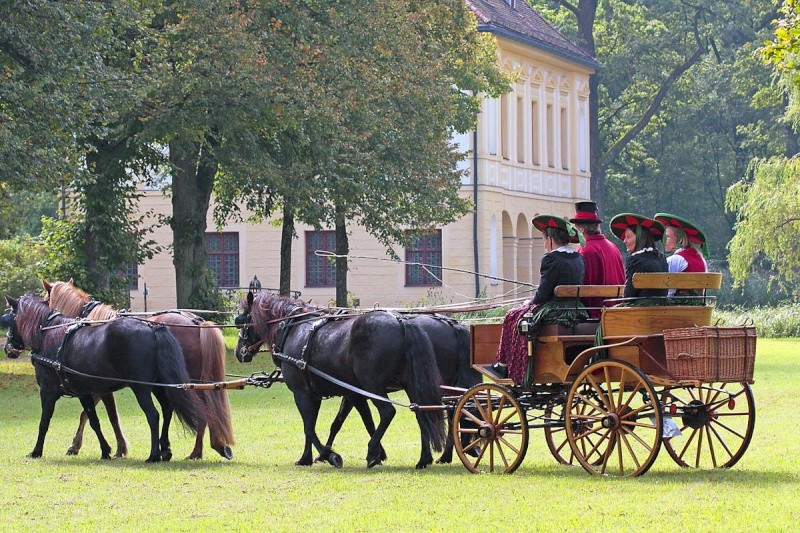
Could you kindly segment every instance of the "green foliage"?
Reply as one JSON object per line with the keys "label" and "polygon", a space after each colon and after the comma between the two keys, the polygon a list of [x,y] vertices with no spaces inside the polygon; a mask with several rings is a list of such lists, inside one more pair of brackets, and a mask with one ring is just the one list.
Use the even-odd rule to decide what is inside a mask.
{"label": "green foliage", "polygon": [[204,314],[204,318],[214,321],[221,324],[230,318],[224,312],[234,310],[236,303],[232,302],[224,293],[219,290],[214,273],[207,269],[203,270],[202,281],[198,289],[193,292],[189,300],[190,309],[219,311],[219,314]]}
{"label": "green foliage", "polygon": [[7,295],[17,297],[28,292],[41,292],[41,280],[39,263],[45,255],[45,249],[32,238],[26,236],[5,240],[0,240],[0,297]]}
{"label": "green foliage", "polygon": [[768,259],[781,277],[789,281],[797,280],[800,261],[800,249],[797,245],[796,236],[800,227],[800,158],[786,158],[777,157],[767,160],[754,160],[750,168],[751,182],[740,181],[729,189],[726,199],[726,208],[737,213],[736,235],[729,244],[730,255],[729,259],[730,269],[736,283],[741,285],[752,268],[754,262],[762,257]]}
{"label": "green foliage", "polygon": [[758,337],[775,338],[795,338],[800,337],[800,305],[796,304],[778,306],[762,307],[734,308],[725,310],[717,309],[714,313],[714,318],[721,320],[721,325],[734,326],[754,323]]}

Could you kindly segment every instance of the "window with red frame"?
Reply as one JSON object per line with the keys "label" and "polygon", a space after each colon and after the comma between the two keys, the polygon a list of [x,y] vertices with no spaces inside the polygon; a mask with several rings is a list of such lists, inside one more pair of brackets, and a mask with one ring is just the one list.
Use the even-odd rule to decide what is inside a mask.
{"label": "window with red frame", "polygon": [[336,282],[336,269],[334,261],[326,257],[316,255],[315,251],[319,250],[334,251],[336,247],[335,231],[306,231],[306,287],[334,287]]}
{"label": "window with red frame", "polygon": [[226,232],[224,233],[205,233],[205,244],[207,256],[207,267],[215,274],[219,288],[232,288],[239,287],[239,235],[235,232]]}
{"label": "window with red frame", "polygon": [[442,247],[441,230],[437,230],[433,233],[417,236],[406,249],[406,261],[411,264],[406,264],[406,286],[441,286],[442,266]]}

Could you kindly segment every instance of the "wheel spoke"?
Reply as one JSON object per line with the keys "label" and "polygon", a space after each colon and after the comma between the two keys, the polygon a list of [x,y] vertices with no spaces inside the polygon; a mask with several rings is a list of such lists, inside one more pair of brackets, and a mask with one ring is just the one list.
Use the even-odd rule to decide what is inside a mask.
{"label": "wheel spoke", "polygon": [[473,415],[470,411],[466,409],[462,409],[461,411],[462,415],[466,416],[468,418],[473,422],[478,425],[481,425],[484,421],[480,419]]}
{"label": "wheel spoke", "polygon": [[[494,418],[494,425],[502,425],[499,421],[500,416],[506,403],[506,397],[502,396],[499,404],[496,410],[496,414]],[[512,412],[506,420],[512,416],[513,416],[514,412]]]}
{"label": "wheel spoke", "polygon": [[[596,391],[599,396],[601,401],[607,406],[611,403],[608,400],[605,393],[596,382],[591,374],[587,374],[586,378],[592,388]],[[608,412],[608,408],[603,409],[603,408],[595,406],[599,411],[604,412]],[[581,399],[590,404],[586,398],[581,395]]]}

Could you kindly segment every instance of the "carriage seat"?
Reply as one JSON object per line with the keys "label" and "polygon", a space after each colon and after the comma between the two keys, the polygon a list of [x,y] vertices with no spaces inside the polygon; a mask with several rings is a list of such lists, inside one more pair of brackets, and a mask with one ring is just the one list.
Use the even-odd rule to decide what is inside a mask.
{"label": "carriage seat", "polygon": [[572,327],[559,324],[546,324],[540,327],[537,341],[542,342],[553,342],[557,340],[586,341],[593,341],[595,335],[599,324],[598,322],[581,322]]}

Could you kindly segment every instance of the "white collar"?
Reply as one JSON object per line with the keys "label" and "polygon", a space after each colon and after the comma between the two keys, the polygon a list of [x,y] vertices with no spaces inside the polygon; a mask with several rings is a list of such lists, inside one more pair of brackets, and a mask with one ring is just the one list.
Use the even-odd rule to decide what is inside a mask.
{"label": "white collar", "polygon": [[550,253],[555,252],[576,253],[575,249],[567,245],[562,245],[564,246],[561,246],[557,249],[551,251]]}
{"label": "white collar", "polygon": [[629,255],[635,255],[650,251],[655,251],[655,249],[651,247],[648,247],[641,250],[632,253]]}

